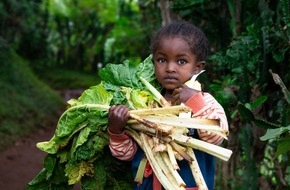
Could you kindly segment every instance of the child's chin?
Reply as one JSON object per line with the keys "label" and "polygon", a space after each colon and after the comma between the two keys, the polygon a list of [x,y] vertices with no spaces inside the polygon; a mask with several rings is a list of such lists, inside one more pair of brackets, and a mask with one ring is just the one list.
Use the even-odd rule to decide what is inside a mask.
{"label": "child's chin", "polygon": [[181,86],[174,84],[167,84],[163,86],[165,87],[164,88],[168,90],[174,90],[179,87]]}

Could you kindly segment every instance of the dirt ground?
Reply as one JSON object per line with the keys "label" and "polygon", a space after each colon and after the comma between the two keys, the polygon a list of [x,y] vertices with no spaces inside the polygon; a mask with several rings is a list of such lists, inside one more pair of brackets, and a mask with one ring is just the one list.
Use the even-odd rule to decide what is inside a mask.
{"label": "dirt ground", "polygon": [[[41,170],[43,167],[43,160],[46,155],[47,154],[39,150],[36,146],[36,142],[46,141],[50,140],[53,135],[55,131],[55,125],[50,128],[41,129],[31,135],[20,139],[2,152],[0,152],[0,190],[25,190],[27,183],[31,181]],[[71,98],[77,98],[83,90],[79,89],[77,90],[67,90],[61,94],[66,102],[68,100]],[[75,185],[74,190],[80,189],[79,185]]]}
{"label": "dirt ground", "polygon": [[41,129],[35,133],[31,134],[31,135],[20,139],[12,145],[5,150],[5,151],[0,153],[0,164],[1,162],[0,171],[0,189],[5,190],[24,190],[28,182],[32,180],[40,171],[43,167],[42,163],[46,153],[42,152],[36,147],[36,143],[42,141],[46,141],[50,139],[54,133],[56,127],[51,127],[53,128]]}

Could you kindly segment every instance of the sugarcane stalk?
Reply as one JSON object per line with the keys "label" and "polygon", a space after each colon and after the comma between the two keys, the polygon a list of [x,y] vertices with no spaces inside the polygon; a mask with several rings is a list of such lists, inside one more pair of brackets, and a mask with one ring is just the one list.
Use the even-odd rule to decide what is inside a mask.
{"label": "sugarcane stalk", "polygon": [[163,107],[169,107],[170,105],[169,101],[168,103],[167,101],[160,93],[159,91],[154,88],[155,87],[151,85],[147,80],[140,76],[139,78],[141,81],[153,95],[154,99]]}
{"label": "sugarcane stalk", "polygon": [[194,159],[190,157],[187,153],[187,152],[182,149],[182,147],[175,142],[173,141],[169,142],[169,143],[175,151],[179,153],[183,158],[189,162],[192,162],[193,160]]}
{"label": "sugarcane stalk", "polygon": [[143,143],[143,150],[149,162],[154,173],[162,185],[166,190],[170,190],[181,189],[175,184],[171,182],[174,181],[167,178],[169,177],[165,175],[162,170],[159,166],[158,164],[158,160],[163,159],[159,156],[155,156],[152,151],[152,148],[149,143],[150,139],[146,134],[142,133],[140,133],[140,138]]}
{"label": "sugarcane stalk", "polygon": [[147,162],[147,158],[144,156],[141,160],[139,164],[138,171],[137,169],[136,175],[134,179],[134,181],[138,183],[138,184],[142,184],[143,182],[144,174]]}
{"label": "sugarcane stalk", "polygon": [[[148,127],[142,124],[136,120],[134,119],[129,119],[127,123],[128,124],[129,124],[131,128],[139,131],[145,131],[147,132],[156,134],[156,132],[154,128]],[[183,127],[173,126],[171,124],[170,129],[172,126],[172,131],[175,131],[173,132],[178,133],[187,134],[189,130],[187,128]],[[157,124],[164,126],[166,125],[158,123]],[[152,122],[151,120],[148,121]],[[156,123],[155,121],[154,123]]]}
{"label": "sugarcane stalk", "polygon": [[170,135],[173,140],[179,144],[183,144],[182,145],[191,147],[195,149],[200,150],[219,158],[225,161],[228,161],[232,153],[232,151],[216,145],[197,139],[181,134],[173,133]]}
{"label": "sugarcane stalk", "polygon": [[142,149],[143,143],[141,141],[140,136],[137,132],[128,128],[125,130],[126,135],[127,134],[134,139],[134,140]]}
{"label": "sugarcane stalk", "polygon": [[156,135],[156,131],[155,128],[148,127],[140,123],[133,123],[135,124],[131,124],[127,127],[126,125],[126,127],[132,129],[130,130],[140,131],[153,134]]}
{"label": "sugarcane stalk", "polygon": [[130,110],[130,113],[141,116],[156,115],[177,115],[181,112],[191,111],[190,110],[190,108],[186,106],[182,105],[178,105],[174,106],[158,108],[147,108],[134,110]]}
{"label": "sugarcane stalk", "polygon": [[136,120],[144,125],[148,127],[154,128],[157,132],[169,134],[172,133],[172,127],[159,124],[152,122],[148,120],[144,119],[139,116],[132,113],[130,113],[130,117]]}
{"label": "sugarcane stalk", "polygon": [[192,148],[188,147],[187,148],[187,152],[193,159],[193,161],[191,162],[189,162],[190,168],[192,172],[194,178],[197,186],[198,188],[198,190],[208,190],[208,188],[205,181],[200,169],[200,168],[197,161],[196,157]]}
{"label": "sugarcane stalk", "polygon": [[224,138],[225,139],[227,139],[228,131],[219,127],[219,121],[214,119],[209,119],[189,118],[185,118],[170,116],[164,116],[148,115],[141,118],[143,118],[152,122],[153,122],[169,126],[172,126],[184,128],[190,128],[208,130],[206,131],[212,132]]}
{"label": "sugarcane stalk", "polygon": [[169,158],[174,169],[175,170],[180,170],[179,166],[176,159],[172,146],[168,143],[166,143],[167,151]]}
{"label": "sugarcane stalk", "polygon": [[176,182],[179,186],[180,187],[185,187],[186,185],[184,181],[179,174],[176,169],[174,169],[173,165],[172,165],[168,154],[166,153],[168,152],[160,152],[160,156],[161,156],[166,168],[168,169],[168,174],[169,172],[171,176],[172,174],[172,176],[176,181]]}
{"label": "sugarcane stalk", "polygon": [[166,151],[166,146],[164,142],[161,142],[159,138],[155,138],[157,137],[155,136],[150,137],[153,139],[153,144],[154,142],[153,147],[153,151],[156,152],[161,152]]}
{"label": "sugarcane stalk", "polygon": [[[186,186],[185,185],[184,181],[181,178],[177,172],[176,172],[177,174],[172,173],[173,169],[172,165],[167,165],[165,160],[168,159],[168,163],[169,161],[170,163],[168,155],[167,157],[162,157],[165,156],[166,156],[166,154],[162,155],[162,152],[154,152],[153,150],[153,155],[155,155],[155,158],[158,158],[157,161],[158,165],[161,169],[163,172],[175,187],[174,189],[179,189]],[[154,138],[152,138],[148,137],[148,143],[152,150],[155,145]]]}

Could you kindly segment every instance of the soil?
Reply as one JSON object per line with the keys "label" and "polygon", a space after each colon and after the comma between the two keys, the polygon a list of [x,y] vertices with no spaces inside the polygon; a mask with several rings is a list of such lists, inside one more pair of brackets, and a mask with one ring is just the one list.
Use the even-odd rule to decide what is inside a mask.
{"label": "soil", "polygon": [[25,190],[27,183],[31,181],[41,170],[43,167],[42,163],[46,153],[42,152],[36,147],[36,143],[42,141],[46,141],[50,139],[54,133],[56,127],[50,127],[52,128],[41,129],[35,133],[31,134],[30,136],[24,137],[15,142],[15,143],[0,154],[0,164],[1,162],[0,171],[0,189],[5,190]]}
{"label": "soil", "polygon": [[[53,127],[40,129],[36,132],[28,136],[22,138],[18,140],[12,145],[2,152],[0,152],[0,190],[25,190],[28,183],[40,172],[43,167],[43,160],[46,155],[46,153],[39,150],[36,146],[36,142],[46,141],[50,140],[53,135],[55,131],[55,126],[51,126]],[[75,98],[79,96],[83,89],[67,91],[61,94],[66,102],[68,100],[71,98]],[[77,184],[73,190],[80,189]]]}

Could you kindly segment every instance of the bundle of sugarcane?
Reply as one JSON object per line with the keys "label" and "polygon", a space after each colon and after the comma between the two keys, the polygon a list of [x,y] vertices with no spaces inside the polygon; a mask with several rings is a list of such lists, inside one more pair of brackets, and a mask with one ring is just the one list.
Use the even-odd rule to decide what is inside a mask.
{"label": "bundle of sugarcane", "polygon": [[142,109],[130,111],[130,117],[133,118],[128,121],[127,133],[135,140],[145,153],[146,157],[140,164],[135,181],[142,184],[143,175],[147,159],[148,160],[155,174],[164,188],[169,190],[174,189],[183,189],[186,185],[178,173],[179,167],[176,160],[185,159],[189,162],[194,178],[199,189],[207,189],[207,186],[202,175],[195,157],[193,149],[198,149],[226,161],[230,158],[232,151],[210,143],[187,136],[189,128],[202,129],[219,135],[227,139],[228,131],[220,128],[218,120],[200,119],[180,117],[181,114],[190,112],[189,108],[183,105],[177,106],[170,106],[158,91],[157,91],[145,80],[141,78],[141,80],[155,96],[157,101],[164,107],[162,108]]}

